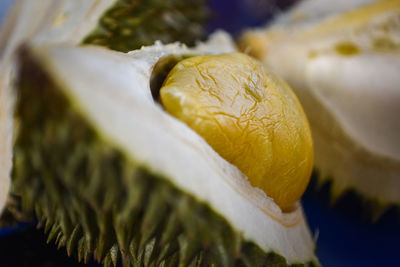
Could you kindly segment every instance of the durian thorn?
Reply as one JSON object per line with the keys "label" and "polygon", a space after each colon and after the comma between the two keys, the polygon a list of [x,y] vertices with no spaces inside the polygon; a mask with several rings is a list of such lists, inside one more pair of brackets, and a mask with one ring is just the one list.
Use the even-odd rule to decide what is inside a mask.
{"label": "durian thorn", "polygon": [[179,250],[179,247],[177,242],[171,242],[167,243],[162,245],[164,246],[161,246],[161,250],[158,255],[158,257],[157,264],[161,264],[161,262],[175,253]]}
{"label": "durian thorn", "polygon": [[84,262],[86,265],[89,261],[91,254],[90,250],[86,250],[85,252],[84,250]]}
{"label": "durian thorn", "polygon": [[61,230],[59,226],[57,224],[53,224],[53,226],[51,228],[50,232],[48,233],[48,237],[46,242],[49,244],[54,238],[58,236],[59,233],[61,233],[60,230]]}
{"label": "durian thorn", "polygon": [[232,258],[224,243],[223,237],[219,235],[217,235],[215,242],[216,240],[215,248],[214,252],[220,256],[218,258],[221,264],[219,265],[224,266],[231,266],[234,264],[230,261],[232,261]]}
{"label": "durian thorn", "polygon": [[185,237],[184,235],[180,235],[178,238],[179,246],[180,247],[179,254],[179,264],[182,265],[186,265],[192,261],[192,260],[195,256],[200,250],[200,245],[198,240],[189,238],[190,237]]}
{"label": "durian thorn", "polygon": [[114,241],[115,243],[114,236],[115,236],[112,230],[109,229],[113,229],[111,226],[111,218],[112,217],[107,214],[100,213],[97,220],[99,228],[99,235],[97,248],[95,250],[97,256],[100,261],[102,260],[108,250],[112,248]]}
{"label": "durian thorn", "polygon": [[151,265],[150,264],[154,256],[156,250],[155,246],[156,242],[156,238],[155,237],[148,242],[147,243],[144,248],[144,262],[145,266]]}
{"label": "durian thorn", "polygon": [[114,267],[116,267],[118,261],[119,255],[118,245],[116,244],[114,244],[111,248],[109,254],[110,252],[111,259]]}
{"label": "durian thorn", "polygon": [[73,251],[74,250],[79,239],[82,235],[82,233],[80,225],[76,225],[69,238],[66,244],[66,248],[68,256],[70,256]]}
{"label": "durian thorn", "polygon": [[131,267],[131,263],[130,258],[128,253],[127,255],[127,252],[123,250],[120,250],[121,254],[121,262],[123,267]]}
{"label": "durian thorn", "polygon": [[50,220],[51,219],[45,219],[44,232],[44,233],[48,234],[50,230],[54,225],[53,224]]}
{"label": "durian thorn", "polygon": [[64,246],[65,246],[66,242],[66,239],[64,235],[63,234],[58,242],[57,248],[59,249]]}
{"label": "durian thorn", "polygon": [[62,241],[63,233],[61,230],[61,227],[56,237],[55,243],[57,244],[58,250],[61,246],[59,245],[63,242],[60,241]]}
{"label": "durian thorn", "polygon": [[105,267],[112,267],[113,265],[111,258],[111,257],[112,256],[108,255],[104,258],[103,265]]}
{"label": "durian thorn", "polygon": [[84,257],[85,245],[86,242],[84,237],[83,237],[79,240],[78,245],[78,261],[80,262],[82,261]]}

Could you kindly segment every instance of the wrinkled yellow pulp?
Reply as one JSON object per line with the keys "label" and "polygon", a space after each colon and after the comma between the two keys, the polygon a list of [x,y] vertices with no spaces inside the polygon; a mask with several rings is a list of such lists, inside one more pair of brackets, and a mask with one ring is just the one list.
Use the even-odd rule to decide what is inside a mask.
{"label": "wrinkled yellow pulp", "polygon": [[199,56],[189,58],[179,62],[168,75],[160,91],[160,101],[168,113],[184,122],[206,140],[216,152],[228,161],[239,168],[248,178],[252,185],[260,188],[280,206],[283,211],[290,211],[304,192],[308,184],[313,164],[313,147],[310,129],[307,120],[300,104],[295,95],[284,81],[272,74],[267,72],[259,62],[244,54],[236,53],[232,54]]}

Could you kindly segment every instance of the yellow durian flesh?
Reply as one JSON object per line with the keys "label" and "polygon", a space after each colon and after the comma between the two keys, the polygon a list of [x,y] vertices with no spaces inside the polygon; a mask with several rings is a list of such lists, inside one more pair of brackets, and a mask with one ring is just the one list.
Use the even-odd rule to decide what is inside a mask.
{"label": "yellow durian flesh", "polygon": [[180,62],[173,68],[167,77],[160,91],[160,98],[164,107],[170,114],[186,123],[206,140],[213,148],[219,154],[228,161],[239,168],[248,178],[253,186],[259,187],[285,211],[291,210],[296,202],[304,192],[309,181],[313,163],[313,147],[309,126],[301,106],[296,97],[287,84],[275,75],[266,71],[262,64],[246,55],[241,53],[213,55],[191,57]]}

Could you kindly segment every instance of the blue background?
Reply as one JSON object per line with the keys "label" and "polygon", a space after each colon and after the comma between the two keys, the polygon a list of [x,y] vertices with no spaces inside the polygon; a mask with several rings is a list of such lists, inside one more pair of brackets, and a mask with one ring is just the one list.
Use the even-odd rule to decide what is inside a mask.
{"label": "blue background", "polygon": [[[400,248],[400,221],[395,213],[389,213],[374,224],[362,219],[356,214],[350,214],[331,206],[325,197],[320,195],[324,193],[316,193],[311,190],[303,198],[303,204],[311,228],[314,234],[318,233],[317,253],[323,266],[331,267],[338,266],[400,266],[399,260]],[[66,256],[64,249],[58,250],[51,244],[46,246],[45,239],[40,230],[33,230],[35,226],[28,224],[21,224],[16,228],[0,229],[0,266],[33,266],[44,265],[51,266],[47,259],[51,258],[53,262],[57,262],[57,266],[81,266]],[[213,19],[208,28],[209,32],[221,27],[235,35],[245,28],[264,24],[276,13],[288,7],[294,0],[279,1],[245,0],[210,0],[210,6],[213,11]],[[12,0],[0,0],[0,22],[3,17]]]}

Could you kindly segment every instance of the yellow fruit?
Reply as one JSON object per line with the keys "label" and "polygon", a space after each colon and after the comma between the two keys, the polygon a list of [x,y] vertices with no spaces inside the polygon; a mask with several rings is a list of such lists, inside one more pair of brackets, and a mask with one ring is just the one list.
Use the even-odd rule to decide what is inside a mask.
{"label": "yellow fruit", "polygon": [[168,113],[184,122],[206,140],[213,148],[219,154],[228,161],[239,168],[248,178],[253,186],[260,188],[280,206],[283,211],[290,211],[304,192],[308,184],[313,164],[313,146],[309,126],[301,106],[296,97],[287,84],[281,79],[265,70],[261,63],[244,54],[238,53],[233,54],[197,56],[186,59],[178,63],[171,71],[167,77],[160,91],[161,102]]}

